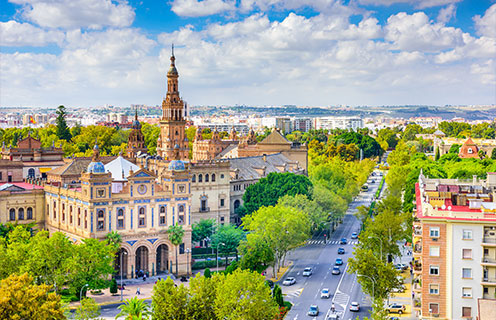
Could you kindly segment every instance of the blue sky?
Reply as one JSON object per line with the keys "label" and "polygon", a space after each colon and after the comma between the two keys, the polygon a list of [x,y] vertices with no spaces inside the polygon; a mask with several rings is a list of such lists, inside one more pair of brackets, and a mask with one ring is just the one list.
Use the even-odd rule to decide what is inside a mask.
{"label": "blue sky", "polygon": [[0,106],[95,106],[107,104],[122,106],[137,103],[153,105],[160,104],[165,88],[165,73],[169,65],[170,43],[175,42],[182,97],[192,105],[273,105],[290,104],[314,106],[341,105],[388,105],[411,104],[443,105],[470,104],[496,104],[496,0],[189,0],[155,1],[63,0],[0,0],[1,57],[0,62]]}

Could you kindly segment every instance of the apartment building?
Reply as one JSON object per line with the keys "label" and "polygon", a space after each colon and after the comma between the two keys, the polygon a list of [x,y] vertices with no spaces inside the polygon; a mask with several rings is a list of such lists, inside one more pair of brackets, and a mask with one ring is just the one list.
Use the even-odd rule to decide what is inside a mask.
{"label": "apartment building", "polygon": [[362,119],[358,117],[323,117],[319,118],[315,118],[313,127],[316,129],[323,129],[327,130],[338,129],[347,129],[345,130],[351,129],[354,131],[364,127]]}
{"label": "apartment building", "polygon": [[421,173],[416,188],[416,194],[413,230],[413,264],[414,282],[412,287],[414,298],[414,310],[421,319],[484,319],[484,315],[480,315],[479,304],[492,304],[496,308],[496,173],[488,173],[485,181],[474,176],[471,180],[448,179],[430,179]]}

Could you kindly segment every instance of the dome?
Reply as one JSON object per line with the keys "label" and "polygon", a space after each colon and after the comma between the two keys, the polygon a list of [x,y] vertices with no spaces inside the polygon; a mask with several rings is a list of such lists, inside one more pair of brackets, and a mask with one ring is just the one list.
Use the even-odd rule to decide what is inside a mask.
{"label": "dome", "polygon": [[174,149],[180,149],[180,148],[179,144],[176,143],[174,147]]}
{"label": "dome", "polygon": [[87,172],[88,173],[105,173],[105,168],[102,162],[92,162],[88,165]]}
{"label": "dome", "polygon": [[168,73],[170,75],[177,75],[178,73],[178,72],[175,66],[173,65],[171,65],[169,70]]}
{"label": "dome", "polygon": [[179,160],[174,160],[170,162],[168,166],[168,169],[172,171],[185,171],[185,164],[183,161]]}

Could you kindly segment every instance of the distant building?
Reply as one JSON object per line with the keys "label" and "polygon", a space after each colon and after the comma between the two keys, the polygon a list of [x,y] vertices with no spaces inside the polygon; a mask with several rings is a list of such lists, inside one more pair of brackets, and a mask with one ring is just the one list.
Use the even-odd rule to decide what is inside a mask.
{"label": "distant building", "polygon": [[364,127],[362,119],[358,117],[323,117],[319,118],[314,118],[314,128],[317,129],[331,130],[336,129],[340,129],[357,131],[359,129]]}
{"label": "distant building", "polygon": [[419,125],[424,128],[426,128],[437,127],[438,123],[442,122],[443,121],[442,117],[414,117],[409,119],[409,122],[412,122]]}
{"label": "distant building", "polygon": [[297,118],[293,120],[293,131],[307,132],[311,130],[312,128],[312,123],[313,123],[312,119],[308,118]]}
{"label": "distant building", "polygon": [[454,144],[462,146],[458,152],[460,157],[465,158],[477,158],[480,156],[478,154],[479,150],[483,150],[485,154],[489,157],[496,146],[496,139],[479,139],[473,138],[461,139],[457,138],[447,137],[436,135],[434,142],[434,150],[439,150],[441,156],[449,152],[449,151]]}

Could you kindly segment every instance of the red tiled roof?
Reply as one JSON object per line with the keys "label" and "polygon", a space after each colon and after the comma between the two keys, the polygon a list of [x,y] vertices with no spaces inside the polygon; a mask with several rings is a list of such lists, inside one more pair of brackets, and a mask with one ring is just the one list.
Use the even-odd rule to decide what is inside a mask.
{"label": "red tiled roof", "polygon": [[34,189],[43,189],[43,186],[36,185],[24,182],[9,182],[8,184],[14,185],[25,189],[27,190]]}

